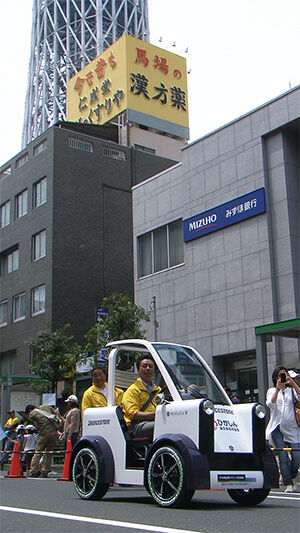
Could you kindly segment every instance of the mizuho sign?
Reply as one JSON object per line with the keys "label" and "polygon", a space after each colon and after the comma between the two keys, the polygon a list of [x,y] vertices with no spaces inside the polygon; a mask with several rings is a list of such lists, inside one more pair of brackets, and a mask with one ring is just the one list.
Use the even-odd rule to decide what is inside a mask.
{"label": "mizuho sign", "polygon": [[265,198],[265,192],[264,188],[260,188],[223,204],[184,220],[183,224],[184,242],[186,242],[242,221],[262,213],[266,211]]}

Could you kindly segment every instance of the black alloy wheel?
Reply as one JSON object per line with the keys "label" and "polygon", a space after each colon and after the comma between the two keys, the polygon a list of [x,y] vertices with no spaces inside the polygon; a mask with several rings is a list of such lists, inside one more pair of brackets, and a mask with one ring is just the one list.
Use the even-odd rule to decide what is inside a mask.
{"label": "black alloy wheel", "polygon": [[75,458],[72,471],[73,475],[73,480],[76,492],[83,499],[100,499],[105,495],[109,488],[109,484],[100,482],[101,475],[100,471],[98,458],[96,452],[91,448],[87,447],[80,449]]}
{"label": "black alloy wheel", "polygon": [[186,474],[184,461],[180,453],[172,446],[167,445],[156,450],[150,460],[147,472],[147,481],[149,492],[155,501],[160,505],[166,507],[173,507],[186,504],[190,501],[194,494],[194,490],[187,490],[186,485]]}

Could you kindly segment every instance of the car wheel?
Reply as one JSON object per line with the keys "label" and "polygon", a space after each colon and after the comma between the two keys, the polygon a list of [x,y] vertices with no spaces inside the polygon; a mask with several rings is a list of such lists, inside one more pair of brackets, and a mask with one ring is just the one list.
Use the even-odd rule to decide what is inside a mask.
{"label": "car wheel", "polygon": [[241,505],[246,506],[252,506],[256,505],[260,503],[266,499],[271,489],[261,489],[239,490],[233,490],[228,490],[229,496],[236,502]]}
{"label": "car wheel", "polygon": [[79,496],[83,499],[101,499],[106,493],[109,487],[109,483],[101,483],[100,480],[101,475],[100,471],[98,458],[96,452],[91,448],[87,447],[80,449],[74,460],[72,472],[75,489]]}
{"label": "car wheel", "polygon": [[186,475],[184,462],[182,457],[178,451],[171,446],[165,446],[156,450],[150,460],[147,472],[147,481],[149,492],[155,501],[162,506],[167,507],[173,507],[188,503],[193,496],[195,490],[186,490]]}

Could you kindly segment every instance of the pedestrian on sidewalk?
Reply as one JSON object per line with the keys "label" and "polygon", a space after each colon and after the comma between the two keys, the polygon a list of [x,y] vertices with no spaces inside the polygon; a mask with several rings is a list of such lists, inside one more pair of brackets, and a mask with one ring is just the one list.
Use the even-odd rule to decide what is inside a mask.
{"label": "pedestrian on sidewalk", "polygon": [[25,432],[24,439],[25,443],[24,448],[24,454],[22,458],[22,468],[24,465],[24,469],[28,476],[29,473],[31,460],[34,454],[36,441],[37,437],[36,429],[34,425],[28,424],[25,428]]}
{"label": "pedestrian on sidewalk", "polygon": [[[297,475],[300,462],[300,429],[296,421],[294,406],[294,400],[300,401],[300,389],[297,383],[289,374],[287,369],[283,366],[279,364],[274,370],[272,375],[273,387],[268,389],[266,397],[266,404],[270,410],[270,419],[266,431],[266,438],[274,447],[279,449],[278,454],[280,469],[285,487],[285,492],[299,492],[299,487],[294,481]],[[287,447],[292,449],[290,452],[282,450]]]}
{"label": "pedestrian on sidewalk", "polygon": [[[35,452],[30,465],[29,477],[38,477],[41,475],[46,478],[51,470],[52,458],[52,453],[57,443],[57,431],[60,426],[60,418],[58,412],[51,406],[45,404],[38,407],[36,407],[30,412],[29,417],[31,421],[37,429],[38,435],[35,447]],[[40,460],[43,455],[42,468],[40,472]]]}
{"label": "pedestrian on sidewalk", "polygon": [[72,394],[65,401],[68,405],[68,410],[66,414],[65,413],[63,436],[63,440],[66,445],[67,440],[71,440],[73,449],[79,437],[80,429],[81,414],[79,407],[79,402],[77,396]]}
{"label": "pedestrian on sidewalk", "polygon": [[19,420],[16,414],[14,408],[7,412],[10,415],[3,427],[7,434],[4,449],[2,456],[0,460],[0,464],[3,464],[7,462],[9,457],[9,453],[13,450],[14,445],[14,441],[17,437],[16,429],[19,424]]}

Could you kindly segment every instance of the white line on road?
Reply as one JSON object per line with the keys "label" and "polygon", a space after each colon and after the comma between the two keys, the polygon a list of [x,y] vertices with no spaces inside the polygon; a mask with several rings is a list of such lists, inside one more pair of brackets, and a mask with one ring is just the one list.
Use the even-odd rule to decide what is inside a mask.
{"label": "white line on road", "polygon": [[[5,511],[38,516],[75,521],[94,524],[98,524],[123,528],[130,529],[135,529],[143,531],[153,532],[158,533],[196,533],[195,531],[162,527],[117,521],[95,518],[79,516],[75,516],[66,514],[57,513],[26,509],[4,506],[0,506],[0,510]],[[201,533],[198,529],[197,533]]]}
{"label": "white line on road", "polygon": [[280,496],[270,495],[269,494],[268,499],[275,499],[288,500],[292,500],[299,501],[299,497],[295,496],[291,496],[288,494],[283,495],[285,496]]}

